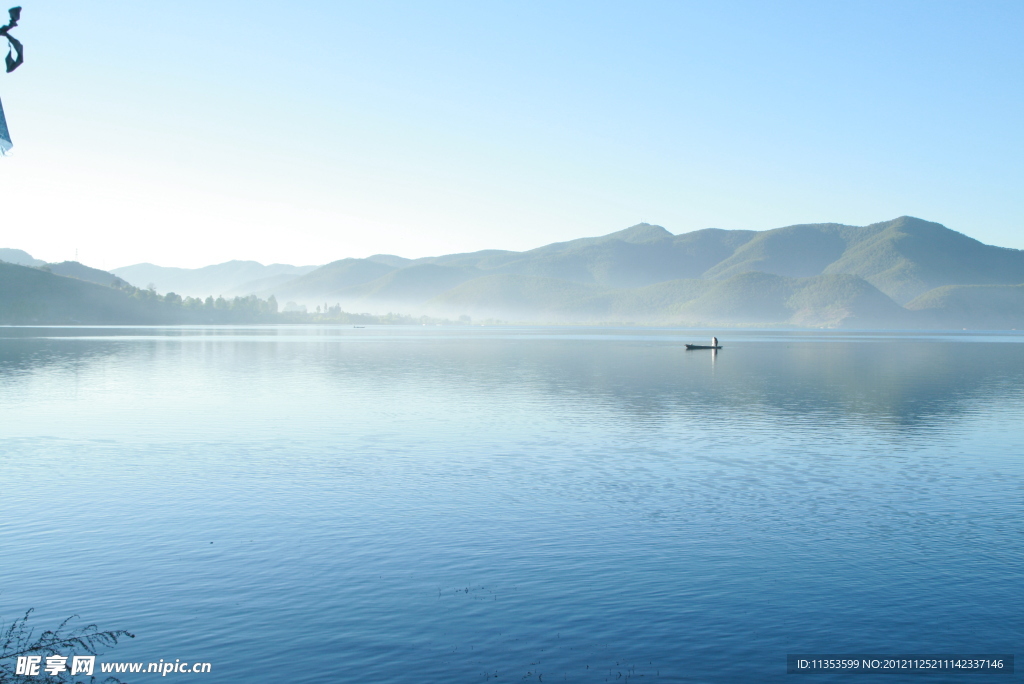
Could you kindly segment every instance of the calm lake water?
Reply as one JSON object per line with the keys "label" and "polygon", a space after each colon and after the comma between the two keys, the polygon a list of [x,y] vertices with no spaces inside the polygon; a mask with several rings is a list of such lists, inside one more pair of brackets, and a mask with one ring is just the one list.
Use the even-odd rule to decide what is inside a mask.
{"label": "calm lake water", "polygon": [[[786,675],[786,653],[1022,653],[1024,602],[1024,335],[719,332],[724,350],[685,352],[683,342],[705,342],[712,332],[597,328],[292,327],[0,328],[0,616],[6,621],[35,606],[37,628],[50,628],[69,614],[138,636],[108,651],[101,661],[187,660],[213,663],[210,675],[171,674],[162,681],[243,682],[850,682],[850,676]],[[885,676],[880,681],[1022,681],[1021,664],[1014,675]],[[156,682],[156,674],[124,679]]]}

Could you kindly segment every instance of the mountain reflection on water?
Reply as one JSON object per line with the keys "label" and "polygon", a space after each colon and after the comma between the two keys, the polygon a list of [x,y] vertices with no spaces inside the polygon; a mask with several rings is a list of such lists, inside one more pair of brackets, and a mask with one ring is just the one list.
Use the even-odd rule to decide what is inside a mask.
{"label": "mountain reflection on water", "polygon": [[181,364],[178,375],[202,374],[204,364],[224,360],[270,379],[290,373],[317,385],[357,385],[374,395],[409,389],[444,389],[468,394],[499,391],[534,392],[549,400],[589,402],[651,426],[671,417],[771,411],[780,419],[810,421],[861,420],[876,427],[909,428],[976,410],[978,402],[995,402],[1024,393],[1024,335],[1014,333],[958,334],[828,333],[737,331],[722,336],[726,349],[685,351],[681,342],[703,340],[709,333],[656,329],[505,329],[374,327],[356,331],[349,326],[211,327],[189,328],[0,328],[0,375],[6,383],[31,382],[33,373],[82,375],[126,355],[152,363]]}
{"label": "mountain reflection on water", "polygon": [[[203,682],[430,681],[621,681],[786,682],[786,653],[1011,653],[1024,637],[1024,428],[1024,334],[717,331],[724,350],[686,352],[683,343],[707,343],[714,331],[593,328],[294,327],[0,328],[0,534],[3,538],[0,613],[5,619],[33,605],[44,629],[75,612],[105,628],[126,628],[139,636],[113,650],[108,660],[178,659],[213,663]],[[846,681],[842,676],[812,675],[816,682]],[[919,674],[885,681],[935,681]]]}

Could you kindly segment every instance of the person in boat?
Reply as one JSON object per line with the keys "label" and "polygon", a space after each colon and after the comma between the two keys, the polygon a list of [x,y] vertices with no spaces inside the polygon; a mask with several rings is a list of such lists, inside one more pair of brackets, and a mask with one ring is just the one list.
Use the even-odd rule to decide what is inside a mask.
{"label": "person in boat", "polygon": [[717,348],[718,346],[718,338],[713,336],[712,341],[712,348]]}

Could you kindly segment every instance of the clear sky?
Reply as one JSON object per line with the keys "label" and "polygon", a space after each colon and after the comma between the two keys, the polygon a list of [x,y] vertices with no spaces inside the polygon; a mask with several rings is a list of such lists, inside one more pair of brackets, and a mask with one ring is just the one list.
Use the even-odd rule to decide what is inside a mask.
{"label": "clear sky", "polygon": [[141,262],[193,267],[234,259],[307,264],[383,252],[412,257],[488,248],[525,249],[571,238],[604,234],[646,220],[678,233],[709,227],[758,229],[827,220],[862,225],[906,214],[932,220],[992,244],[1024,249],[1024,1],[751,2],[301,1],[24,0],[21,26],[12,33],[25,42],[25,66],[0,78],[0,93],[15,146],[11,157],[0,159],[0,247],[20,248],[50,262],[74,258],[105,269]]}

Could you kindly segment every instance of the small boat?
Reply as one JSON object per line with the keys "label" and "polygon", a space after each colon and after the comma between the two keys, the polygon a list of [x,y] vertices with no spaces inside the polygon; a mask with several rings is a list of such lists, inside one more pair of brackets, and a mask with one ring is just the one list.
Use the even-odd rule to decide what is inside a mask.
{"label": "small boat", "polygon": [[712,349],[717,350],[722,348],[722,346],[708,346],[700,345],[686,344],[685,346],[687,350],[699,350]]}

